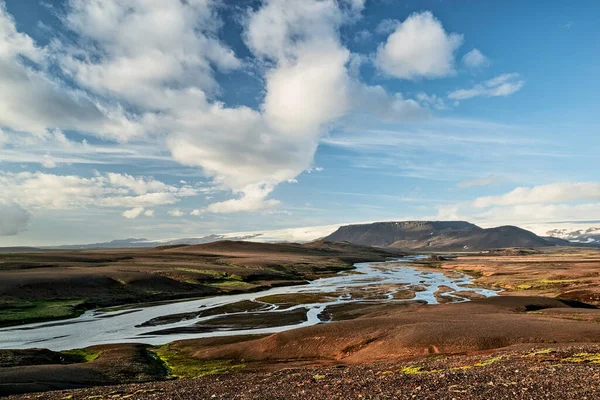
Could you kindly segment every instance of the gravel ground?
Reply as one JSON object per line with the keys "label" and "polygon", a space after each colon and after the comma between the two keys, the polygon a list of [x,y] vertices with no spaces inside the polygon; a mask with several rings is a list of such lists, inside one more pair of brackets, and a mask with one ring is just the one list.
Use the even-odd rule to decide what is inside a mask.
{"label": "gravel ground", "polygon": [[517,349],[477,355],[447,356],[436,355],[408,362],[383,363],[368,365],[288,369],[267,373],[254,372],[231,375],[208,376],[195,379],[93,388],[80,390],[33,394],[11,398],[45,399],[282,399],[504,399],[600,399],[600,346],[583,344],[570,345],[543,347],[522,346]]}

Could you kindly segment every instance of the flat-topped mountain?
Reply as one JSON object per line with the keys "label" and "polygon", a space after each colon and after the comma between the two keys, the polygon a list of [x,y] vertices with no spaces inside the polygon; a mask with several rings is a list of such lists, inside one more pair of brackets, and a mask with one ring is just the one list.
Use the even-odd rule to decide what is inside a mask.
{"label": "flat-topped mountain", "polygon": [[403,221],[399,222],[381,222],[375,223],[343,226],[324,239],[330,241],[346,241],[354,244],[398,248],[409,250],[436,250],[440,251],[481,250],[496,248],[521,247],[541,247],[555,245],[529,231],[513,226],[504,226],[486,229],[464,221]]}

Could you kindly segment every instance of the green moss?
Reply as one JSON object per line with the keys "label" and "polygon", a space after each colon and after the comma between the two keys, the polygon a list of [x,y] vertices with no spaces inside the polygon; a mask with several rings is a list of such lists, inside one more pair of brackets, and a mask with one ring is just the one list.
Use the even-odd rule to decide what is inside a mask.
{"label": "green moss", "polygon": [[228,281],[230,280],[225,280],[223,281],[213,282],[208,284],[208,286],[210,286],[225,289],[232,289],[245,288],[252,287],[253,285],[249,283],[241,281],[234,280]]}
{"label": "green moss", "polygon": [[407,375],[415,375],[424,373],[423,368],[424,367],[418,366],[402,366],[397,372]]}
{"label": "green moss", "polygon": [[313,379],[318,380],[324,379],[327,376],[323,375],[321,375],[317,374],[313,376]]}
{"label": "green moss", "polygon": [[576,279],[566,279],[560,280],[544,279],[540,279],[536,281],[536,282],[544,284],[560,284],[577,282],[579,281]]}
{"label": "green moss", "polygon": [[232,360],[224,359],[206,360],[193,358],[181,351],[173,348],[169,345],[165,345],[150,350],[165,364],[168,369],[170,376],[177,378],[190,378],[210,375],[232,373],[246,367],[243,363],[236,363]]}
{"label": "green moss", "polygon": [[189,268],[177,267],[179,268],[174,268],[174,270],[191,273],[199,274],[204,275],[208,275],[217,279],[222,277],[223,273],[217,271],[200,269]]}
{"label": "green moss", "polygon": [[541,350],[534,351],[526,355],[529,357],[535,357],[533,356],[548,354],[553,353],[556,351],[552,349],[539,349]]}
{"label": "green moss", "polygon": [[102,351],[90,349],[74,349],[70,350],[61,351],[60,353],[69,357],[72,361],[77,362],[89,362],[93,361],[98,358]]}
{"label": "green moss", "polygon": [[565,358],[561,361],[563,362],[578,363],[589,363],[600,364],[600,353],[579,353],[569,357]]}
{"label": "green moss", "polygon": [[382,371],[377,373],[379,375],[387,376],[388,375],[392,375],[395,373],[392,371]]}
{"label": "green moss", "polygon": [[77,317],[82,314],[84,310],[81,306],[85,303],[85,299],[72,299],[68,300],[57,300],[45,301],[41,300],[17,302],[6,302],[0,310],[0,326],[19,324],[63,318]]}
{"label": "green moss", "polygon": [[502,357],[496,357],[494,358],[493,358],[474,364],[474,366],[479,367],[487,366],[500,361],[504,358]]}

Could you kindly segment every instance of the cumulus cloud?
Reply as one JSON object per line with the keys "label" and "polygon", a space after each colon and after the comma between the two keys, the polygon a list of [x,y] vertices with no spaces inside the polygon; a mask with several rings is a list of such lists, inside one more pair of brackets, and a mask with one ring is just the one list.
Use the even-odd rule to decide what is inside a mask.
{"label": "cumulus cloud", "polygon": [[[382,88],[365,86],[350,73],[351,54],[340,42],[338,29],[350,17],[335,0],[321,1],[265,1],[261,7],[247,16],[244,35],[246,43],[256,58],[269,66],[265,72],[266,95],[259,111],[245,107],[229,108],[217,103],[211,104],[203,114],[180,111],[178,121],[183,127],[169,138],[168,143],[175,159],[183,164],[200,166],[222,188],[230,190],[238,197],[206,207],[207,211],[220,213],[258,210],[272,207],[278,202],[266,199],[277,184],[293,179],[310,166],[319,140],[328,123],[341,117],[353,109],[369,104],[372,112],[400,118],[421,111],[418,104],[399,95],[389,95]],[[353,5],[352,10],[361,8]]]}
{"label": "cumulus cloud", "polygon": [[481,197],[475,200],[474,205],[481,208],[493,206],[522,205],[530,204],[559,203],[591,200],[600,201],[600,183],[596,182],[590,182],[570,183],[555,183],[530,187],[519,187],[510,192],[500,196],[489,196]]}
{"label": "cumulus cloud", "polygon": [[384,74],[401,79],[436,78],[447,76],[454,73],[454,53],[463,42],[462,35],[453,33],[447,34],[440,21],[434,17],[430,11],[419,13],[413,13],[403,22],[397,25],[394,32],[390,34],[385,43],[379,46],[375,58],[375,64]]}
{"label": "cumulus cloud", "polygon": [[56,167],[57,165],[55,161],[53,159],[49,154],[45,154],[42,162],[41,165],[45,168],[51,169]]}
{"label": "cumulus cloud", "polygon": [[184,212],[179,209],[173,209],[171,210],[167,211],[168,215],[175,217],[182,217],[184,214]]}
{"label": "cumulus cloud", "polygon": [[[278,202],[268,198],[278,184],[294,179],[311,165],[319,141],[330,124],[358,108],[389,119],[402,119],[427,114],[419,102],[362,83],[356,71],[357,59],[340,41],[339,32],[343,24],[354,22],[364,7],[364,0],[328,0],[318,1],[266,0],[243,18],[243,37],[264,79],[264,100],[256,109],[245,106],[231,107],[217,100],[222,93],[214,75],[241,69],[245,63],[219,37],[222,23],[219,17],[220,2],[211,0],[122,1],[118,0],[68,0],[60,21],[63,27],[47,47],[38,47],[28,35],[17,32],[13,21],[2,7],[0,67],[6,63],[9,92],[0,94],[0,127],[7,127],[17,136],[19,131],[34,133],[40,142],[53,143],[52,160],[47,160],[44,153],[28,154],[10,149],[9,156],[14,160],[42,163],[46,166],[71,162],[92,162],[96,160],[69,155],[94,152],[87,143],[73,143],[60,131],[49,132],[49,128],[72,129],[85,134],[90,133],[126,143],[142,139],[159,148],[167,148],[173,160],[187,166],[199,167],[218,189],[230,192],[232,199],[206,207],[207,212],[253,211],[274,206]],[[129,192],[128,196],[106,199],[100,204],[132,208],[174,203],[183,194],[157,188],[155,192],[141,194],[130,178],[104,176],[108,186]],[[69,85],[58,80],[57,76],[67,77]],[[46,180],[50,178],[40,176],[29,179]],[[70,201],[59,196],[58,203]],[[82,181],[72,176],[71,183]]]}
{"label": "cumulus cloud", "polygon": [[209,205],[206,209],[207,211],[215,213],[228,213],[246,211],[255,211],[263,209],[269,209],[277,206],[280,202],[274,199],[264,200],[267,196],[274,188],[267,185],[255,185],[251,187],[248,187],[240,198],[229,200]]}
{"label": "cumulus cloud", "polygon": [[600,182],[564,182],[530,187],[519,187],[503,195],[479,197],[472,201],[437,206],[438,215],[431,218],[446,219],[459,219],[472,221],[486,225],[511,224],[521,225],[529,223],[594,220],[600,219]]}
{"label": "cumulus cloud", "polygon": [[455,100],[463,100],[478,97],[504,97],[512,95],[521,89],[525,83],[520,77],[519,73],[509,73],[500,75],[492,79],[486,81],[482,84],[477,84],[469,89],[460,89],[453,91],[448,94],[448,98]]}
{"label": "cumulus cloud", "polygon": [[16,203],[5,200],[0,200],[0,236],[13,236],[18,234],[26,229],[31,216],[31,214]]}
{"label": "cumulus cloud", "polygon": [[0,201],[11,201],[28,210],[69,210],[88,207],[132,208],[143,208],[158,205],[175,204],[180,198],[197,195],[202,189],[188,185],[176,186],[168,185],[150,178],[141,177],[137,178],[124,174],[98,174],[92,177],[83,177],[71,175],[57,175],[38,172],[33,173],[27,172],[16,173],[0,172]]}
{"label": "cumulus cloud", "polygon": [[83,92],[69,88],[46,73],[51,59],[47,49],[38,47],[30,37],[17,31],[15,24],[2,1],[0,9],[0,84],[2,91],[0,98],[0,127],[37,134],[43,134],[47,128],[74,129],[111,137],[134,136],[142,133],[138,126],[133,122],[118,108],[101,107]]}
{"label": "cumulus cloud", "polygon": [[470,69],[476,69],[485,67],[489,65],[490,63],[489,59],[482,53],[478,49],[474,49],[467,53],[463,56],[462,61],[465,66]]}
{"label": "cumulus cloud", "polygon": [[181,94],[174,87],[198,88],[204,91],[214,91],[218,86],[214,78],[213,67],[226,71],[239,68],[241,64],[231,49],[219,41],[215,35],[220,26],[215,8],[216,2],[211,0],[201,1],[190,1],[170,0],[160,1],[134,0],[125,2],[118,0],[70,0],[68,12],[63,19],[64,25],[77,35],[77,46],[61,45],[60,65],[82,85],[96,92],[116,96],[131,103],[151,109],[174,106],[173,99]]}
{"label": "cumulus cloud", "polygon": [[145,210],[144,213],[145,216],[150,217],[154,216],[154,210],[148,209],[150,210]]}
{"label": "cumulus cloud", "polygon": [[124,211],[122,214],[122,216],[128,219],[134,219],[136,218],[144,212],[144,208],[142,207],[136,207],[129,210]]}

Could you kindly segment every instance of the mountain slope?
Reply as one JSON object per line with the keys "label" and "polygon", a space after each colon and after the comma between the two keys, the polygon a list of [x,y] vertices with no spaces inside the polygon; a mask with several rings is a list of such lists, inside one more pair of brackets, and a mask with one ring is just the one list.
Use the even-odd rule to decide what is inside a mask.
{"label": "mountain slope", "polygon": [[404,221],[400,222],[383,222],[370,224],[350,225],[341,227],[335,232],[324,239],[330,241],[345,241],[355,244],[399,248],[409,250],[443,250],[447,251],[470,250],[483,250],[493,248],[520,247],[536,247],[551,246],[551,243],[529,231],[513,226],[507,226],[485,229],[464,221]]}

